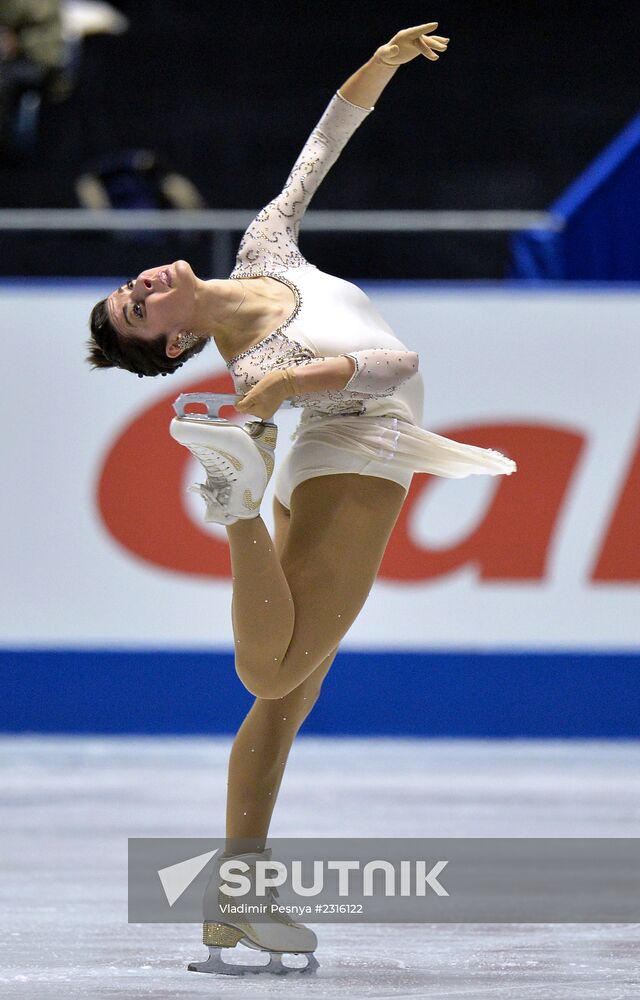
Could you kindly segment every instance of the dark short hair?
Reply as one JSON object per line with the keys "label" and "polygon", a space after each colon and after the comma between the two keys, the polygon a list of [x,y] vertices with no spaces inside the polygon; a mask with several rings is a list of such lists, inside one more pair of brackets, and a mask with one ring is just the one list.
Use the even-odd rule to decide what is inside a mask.
{"label": "dark short hair", "polygon": [[94,368],[104,368],[117,367],[142,376],[171,375],[187,360],[201,351],[206,345],[208,338],[200,338],[194,347],[184,351],[178,358],[171,358],[166,354],[167,334],[161,334],[153,340],[149,341],[133,335],[122,336],[111,323],[106,297],[93,307],[90,318],[91,337],[87,343],[89,350],[86,360]]}

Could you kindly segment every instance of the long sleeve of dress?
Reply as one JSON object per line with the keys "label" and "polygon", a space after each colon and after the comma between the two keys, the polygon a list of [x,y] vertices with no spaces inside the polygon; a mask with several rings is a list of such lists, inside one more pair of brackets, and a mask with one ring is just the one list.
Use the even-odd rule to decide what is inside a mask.
{"label": "long sleeve of dress", "polygon": [[347,353],[343,356],[353,358],[356,369],[342,391],[365,396],[383,396],[393,394],[401,384],[417,372],[419,364],[419,356],[415,352],[390,349],[372,349]]}
{"label": "long sleeve of dress", "polygon": [[282,191],[258,213],[245,232],[240,243],[232,277],[280,271],[302,266],[308,263],[298,248],[298,238],[301,219],[315,192],[353,133],[372,110],[359,107],[335,94],[317,125],[311,133],[294,165]]}
{"label": "long sleeve of dress", "polygon": [[[353,358],[356,370],[343,388],[338,390],[325,390],[321,392],[302,392],[289,400],[292,407],[308,407],[312,403],[321,401],[325,406],[337,402],[343,409],[350,404],[362,407],[362,401],[394,395],[400,386],[417,372],[419,365],[419,356],[416,352],[394,349],[371,349],[343,354],[339,356]],[[288,359],[274,365],[274,368],[291,368],[295,371],[308,366],[332,360],[332,357],[312,358],[297,358],[293,364]]]}

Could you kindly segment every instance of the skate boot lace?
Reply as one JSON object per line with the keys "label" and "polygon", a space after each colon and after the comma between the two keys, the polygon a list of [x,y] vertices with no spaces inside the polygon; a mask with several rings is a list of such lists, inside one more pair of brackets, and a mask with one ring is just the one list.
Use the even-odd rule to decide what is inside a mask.
{"label": "skate boot lace", "polygon": [[[288,926],[297,926],[295,922],[285,913],[276,911],[273,911],[271,915],[273,919]],[[278,906],[279,893],[277,887],[273,886],[267,888],[267,895],[270,904],[272,903]]]}
{"label": "skate boot lace", "polygon": [[193,492],[198,493],[205,501],[214,503],[224,507],[228,505],[233,484],[237,479],[236,471],[232,465],[223,455],[198,446],[192,446],[191,450],[203,465],[207,473],[206,484],[195,484],[188,489]]}

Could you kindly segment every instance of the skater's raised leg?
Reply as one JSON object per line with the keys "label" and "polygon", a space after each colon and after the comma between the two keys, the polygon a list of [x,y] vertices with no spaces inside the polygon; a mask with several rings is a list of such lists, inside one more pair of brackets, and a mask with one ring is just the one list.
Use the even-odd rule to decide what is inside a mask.
{"label": "skater's raised leg", "polygon": [[[403,486],[390,480],[354,474],[336,474],[307,479],[294,489],[291,502],[291,522],[280,560],[263,521],[258,518],[227,526],[234,582],[233,618],[237,672],[247,688],[259,698],[278,699],[294,690],[327,659],[354,622],[371,590],[392,530],[407,494]],[[336,553],[340,553],[340,569],[336,572]]]}
{"label": "skater's raised leg", "polygon": [[[230,550],[233,587],[232,610],[236,665],[249,661],[257,655],[259,668],[265,660],[271,664],[267,679],[277,670],[293,634],[295,615],[292,595],[275,545],[261,517],[243,520],[227,527],[227,532]],[[260,698],[264,694],[259,685],[250,686],[239,669],[240,677],[251,692]]]}

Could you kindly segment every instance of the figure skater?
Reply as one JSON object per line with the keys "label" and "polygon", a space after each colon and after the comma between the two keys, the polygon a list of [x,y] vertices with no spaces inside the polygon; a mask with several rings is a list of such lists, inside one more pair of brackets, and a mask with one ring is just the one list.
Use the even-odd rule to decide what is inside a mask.
{"label": "figure skater", "polygon": [[[298,227],[315,190],[400,66],[420,56],[435,62],[450,40],[434,34],[436,22],[399,31],[340,87],[304,146],[280,194],[257,214],[242,238],[233,272],[227,280],[201,280],[184,260],[145,271],[93,307],[89,361],[96,367],[118,366],[141,376],[172,373],[213,339],[235,383],[238,412],[259,418],[246,424],[191,418],[184,411],[171,422],[171,434],[200,460],[208,477],[195,488],[206,501],[206,519],[227,526],[233,581],[232,616],[237,674],[256,700],[234,739],[229,762],[225,858],[243,858],[250,872],[258,859],[271,857],[264,843],[292,741],[317,699],[340,643],[367,599],[415,471],[449,477],[512,474],[517,464],[498,452],[453,441],[422,429],[423,385],[416,354],[404,347],[358,286],[319,270],[305,259],[298,246]],[[264,923],[219,914],[219,873],[214,872],[205,901],[204,943],[210,947],[210,959],[188,968],[206,972],[288,971],[279,958],[284,952],[308,955],[307,971],[317,968],[315,933],[279,914]],[[271,537],[260,515],[260,501],[273,470],[276,427],[271,418],[286,399],[303,410],[293,445],[278,469],[275,482],[275,538]],[[239,943],[270,953],[269,966],[232,966],[223,962],[219,949]]]}

